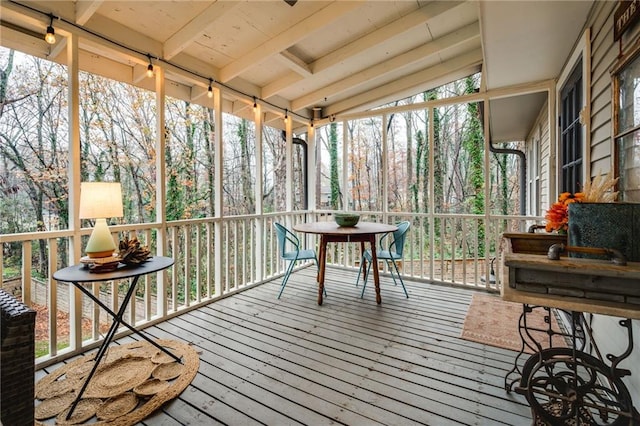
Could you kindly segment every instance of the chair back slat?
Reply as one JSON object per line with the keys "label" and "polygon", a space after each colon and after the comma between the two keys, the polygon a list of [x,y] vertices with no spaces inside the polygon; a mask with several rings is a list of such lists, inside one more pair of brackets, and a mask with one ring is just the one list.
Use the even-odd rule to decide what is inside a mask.
{"label": "chair back slat", "polygon": [[289,243],[293,246],[293,250],[297,252],[299,251],[299,240],[295,234],[294,234],[282,225],[276,222],[274,225],[277,234],[280,256],[284,257],[287,252],[287,243]]}
{"label": "chair back slat", "polygon": [[404,244],[407,233],[410,227],[410,221],[404,221],[397,224],[397,230],[393,232],[393,241],[388,249],[391,251],[395,251],[396,254],[401,257],[403,256]]}

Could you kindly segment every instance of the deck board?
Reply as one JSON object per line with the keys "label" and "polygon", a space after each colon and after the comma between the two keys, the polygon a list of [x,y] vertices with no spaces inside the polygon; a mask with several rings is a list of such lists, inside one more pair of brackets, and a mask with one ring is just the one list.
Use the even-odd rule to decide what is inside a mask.
{"label": "deck board", "polygon": [[[464,340],[459,337],[473,290],[405,280],[410,298],[405,298],[401,288],[394,285],[388,276],[382,275],[382,305],[375,304],[373,285],[367,286],[364,298],[360,298],[361,287],[355,287],[355,272],[331,268],[326,278],[327,295],[322,306],[316,304],[315,269],[307,268],[293,273],[281,299],[277,299],[280,281],[276,280],[221,300],[146,329],[152,337],[186,340],[199,350],[201,362],[198,375],[181,395],[144,420],[144,425],[212,424],[243,425],[293,425],[297,424],[394,425],[424,424],[439,425],[531,424],[530,410],[523,397],[504,392],[504,375],[512,368],[515,352]],[[115,343],[128,343],[134,337],[126,337]]]}

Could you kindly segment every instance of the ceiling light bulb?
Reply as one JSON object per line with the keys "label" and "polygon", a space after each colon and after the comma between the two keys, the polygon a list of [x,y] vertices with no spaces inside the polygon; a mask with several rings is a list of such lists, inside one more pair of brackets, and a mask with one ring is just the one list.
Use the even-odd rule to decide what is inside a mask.
{"label": "ceiling light bulb", "polygon": [[208,91],[207,96],[210,98],[214,97],[213,96],[213,92],[212,87],[210,84],[208,87]]}
{"label": "ceiling light bulb", "polygon": [[288,112],[289,111],[285,110],[284,122],[287,123],[288,119]]}
{"label": "ceiling light bulb", "polygon": [[148,77],[153,77],[154,74],[153,69],[153,65],[150,63],[147,68],[147,72],[146,73]]}
{"label": "ceiling light bulb", "polygon": [[257,110],[257,106],[256,99],[254,96],[253,101],[254,99],[253,106],[253,110],[255,111]]}
{"label": "ceiling light bulb", "polygon": [[55,44],[56,40],[54,28],[50,25],[51,26],[47,26],[45,38],[44,38],[47,43],[50,44]]}

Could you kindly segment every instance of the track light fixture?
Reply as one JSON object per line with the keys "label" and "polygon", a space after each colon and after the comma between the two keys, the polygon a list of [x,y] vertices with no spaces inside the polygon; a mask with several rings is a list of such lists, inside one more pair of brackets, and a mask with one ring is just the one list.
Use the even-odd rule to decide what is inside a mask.
{"label": "track light fixture", "polygon": [[213,96],[212,81],[213,83],[212,79],[209,79],[209,83],[207,95],[210,98],[214,97]]}
{"label": "track light fixture", "polygon": [[285,109],[285,111],[284,122],[287,123],[288,121],[288,109]]}
{"label": "track light fixture", "polygon": [[151,59],[151,55],[148,54],[149,64],[146,71],[147,77],[151,78],[152,77],[154,76],[154,68]]}
{"label": "track light fixture", "polygon": [[50,23],[48,27],[47,25],[46,31],[45,38],[44,36],[45,41],[49,44],[55,44],[56,40],[55,33],[55,31],[52,25],[54,17],[53,15],[49,15],[50,17]]}
{"label": "track light fixture", "polygon": [[254,95],[253,100],[253,107],[254,113],[257,109],[257,105],[256,98]]}

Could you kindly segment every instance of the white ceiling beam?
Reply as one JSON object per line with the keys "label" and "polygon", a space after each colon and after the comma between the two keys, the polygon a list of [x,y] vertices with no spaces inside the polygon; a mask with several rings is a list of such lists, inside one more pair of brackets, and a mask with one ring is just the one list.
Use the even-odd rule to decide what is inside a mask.
{"label": "white ceiling beam", "polygon": [[468,68],[482,64],[482,53],[480,48],[458,56],[450,60],[394,81],[369,91],[351,97],[343,101],[330,105],[324,109],[324,115],[328,116],[343,113],[368,104],[380,102],[379,100],[391,96],[397,98],[397,94],[425,86],[425,83],[455,74],[458,70]]}
{"label": "white ceiling beam", "polygon": [[50,45],[50,49],[48,57],[53,58],[57,58],[58,56],[64,52],[66,54],[67,37],[59,37],[58,36],[57,41],[54,45]]}
{"label": "white ceiling beam", "polygon": [[288,72],[285,76],[278,79],[262,87],[262,99],[268,99],[277,95],[287,88],[304,79],[304,78],[301,74],[294,72]]}
{"label": "white ceiling beam", "polygon": [[468,43],[478,42],[479,47],[480,34],[478,22],[471,24],[412,50],[353,74],[347,78],[324,87],[292,101],[291,103],[293,111],[311,106],[323,101],[330,94],[334,96],[396,71],[414,64],[422,62],[435,55],[439,55],[449,49]]}
{"label": "white ceiling beam", "polygon": [[199,37],[218,20],[222,18],[233,9],[242,3],[241,2],[221,1],[216,1],[195,17],[188,23],[170,37],[164,44],[163,53],[165,59],[169,60],[181,52]]}
{"label": "white ceiling beam", "polygon": [[[421,8],[374,31],[352,42],[313,62],[309,67],[313,74],[318,74],[347,61],[353,60],[352,58],[392,38],[403,34],[418,26],[423,24],[457,7],[463,3],[458,1],[453,2],[439,2],[429,3]],[[276,94],[298,81],[304,78],[300,75],[293,72],[263,87],[263,97],[267,98]]]}
{"label": "white ceiling beam", "polygon": [[[91,32],[86,32],[73,28],[68,28],[69,32],[78,33],[80,37],[100,44],[109,46],[111,49],[127,53],[131,56],[141,57],[132,53],[130,47],[144,54],[148,53],[155,57],[160,57],[162,52],[162,43],[138,31],[125,26],[100,14],[96,14],[92,17],[91,24]],[[56,25],[64,27],[63,22]]]}
{"label": "white ceiling beam", "polygon": [[44,41],[44,34],[32,33],[28,33],[22,30],[6,25],[6,22],[0,21],[0,32],[2,39],[2,46],[20,51],[37,57],[44,58],[48,56],[50,51],[50,45]]}
{"label": "white ceiling beam", "polygon": [[245,53],[238,59],[221,69],[219,78],[223,82],[227,82],[266,59],[287,49],[301,40],[308,37],[314,32],[326,26],[339,18],[343,15],[361,6],[361,2],[344,2],[336,1],[312,15],[302,20],[283,32],[250,51]]}
{"label": "white ceiling beam", "polygon": [[[26,28],[42,28],[42,37],[44,37],[44,31],[50,22],[50,18],[37,11],[19,3],[8,2],[3,0],[4,1],[0,1],[0,17],[2,17],[1,22],[12,22],[17,19],[14,25],[23,26]],[[55,21],[53,26],[56,26]]]}
{"label": "white ceiling beam", "polygon": [[83,1],[75,1],[75,11],[76,17],[75,22],[80,25],[85,25],[89,20],[96,12],[102,4],[104,0],[94,0],[90,1],[87,0]]}
{"label": "white ceiling beam", "polygon": [[141,81],[143,81],[148,78],[146,74],[147,70],[147,67],[138,64],[134,64],[132,68],[132,81],[134,85],[138,85]]}
{"label": "white ceiling beam", "polygon": [[457,7],[463,3],[459,1],[454,1],[450,2],[437,2],[429,3],[421,8],[357,40],[338,49],[332,53],[321,58],[314,62],[311,66],[312,72],[317,73],[327,69],[350,59],[364,52],[369,49],[376,48],[379,44],[387,41],[391,38],[401,35],[412,29],[425,23]]}
{"label": "white ceiling beam", "polygon": [[308,64],[290,52],[285,50],[278,54],[278,58],[280,59],[283,64],[291,69],[296,73],[304,77],[309,77],[313,74]]}
{"label": "white ceiling beam", "polygon": [[191,94],[190,101],[195,102],[204,97],[208,95],[208,85],[206,88],[197,85],[193,85],[192,87],[191,85]]}

